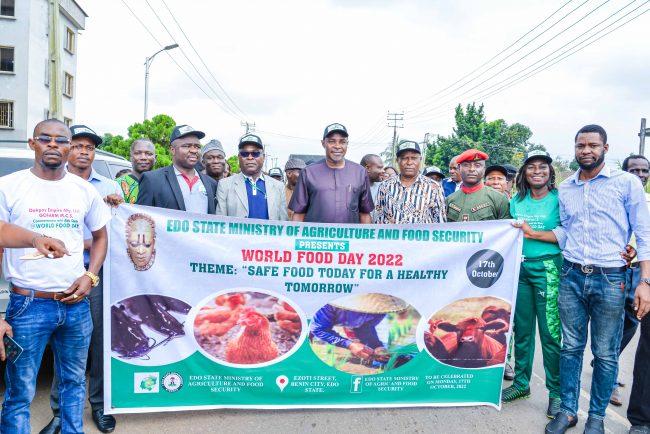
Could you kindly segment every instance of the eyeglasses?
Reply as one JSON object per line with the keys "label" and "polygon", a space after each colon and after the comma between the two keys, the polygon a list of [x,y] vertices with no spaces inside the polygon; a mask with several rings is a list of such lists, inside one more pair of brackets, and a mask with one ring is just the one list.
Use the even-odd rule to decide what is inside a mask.
{"label": "eyeglasses", "polygon": [[56,144],[61,145],[66,145],[70,144],[70,139],[66,137],[63,136],[53,137],[46,135],[41,135],[34,138],[41,143],[41,144],[46,145],[52,142],[53,140]]}
{"label": "eyeglasses", "polygon": [[244,158],[248,158],[250,157],[255,158],[259,158],[262,154],[262,152],[260,151],[240,151],[239,154],[240,157]]}

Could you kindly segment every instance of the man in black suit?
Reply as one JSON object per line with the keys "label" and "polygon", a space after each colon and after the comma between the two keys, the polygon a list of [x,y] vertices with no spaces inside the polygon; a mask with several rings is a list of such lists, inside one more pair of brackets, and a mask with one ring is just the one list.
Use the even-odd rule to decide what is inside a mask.
{"label": "man in black suit", "polygon": [[206,135],[202,132],[198,131],[187,125],[181,125],[174,128],[170,138],[170,148],[172,156],[172,165],[149,172],[143,173],[140,182],[137,204],[185,211],[204,214],[215,214],[216,202],[217,181],[195,170],[195,166],[199,160],[201,145],[200,140]]}

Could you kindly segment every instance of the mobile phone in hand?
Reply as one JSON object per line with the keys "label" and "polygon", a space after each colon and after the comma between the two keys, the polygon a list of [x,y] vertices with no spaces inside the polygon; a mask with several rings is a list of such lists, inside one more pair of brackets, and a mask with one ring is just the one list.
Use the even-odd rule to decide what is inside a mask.
{"label": "mobile phone in hand", "polygon": [[9,336],[5,334],[3,338],[3,341],[5,349],[6,359],[14,363],[22,353],[23,349],[14,339]]}

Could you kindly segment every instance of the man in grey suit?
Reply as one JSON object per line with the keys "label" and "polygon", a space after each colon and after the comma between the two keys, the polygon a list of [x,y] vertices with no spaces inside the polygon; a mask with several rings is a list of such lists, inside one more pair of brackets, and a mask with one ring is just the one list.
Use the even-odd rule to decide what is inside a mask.
{"label": "man in grey suit", "polygon": [[202,132],[198,131],[187,125],[175,126],[170,138],[170,145],[172,156],[172,165],[149,172],[143,173],[140,182],[137,204],[185,211],[204,214],[215,214],[216,208],[216,192],[218,183],[210,177],[196,171],[194,167],[199,160],[199,156],[201,149],[200,139],[206,135]]}
{"label": "man in grey suit", "polygon": [[217,214],[238,217],[274,220],[288,220],[286,201],[283,183],[263,174],[262,170],[264,162],[264,147],[259,136],[252,134],[247,134],[240,139],[238,156],[241,173],[231,176],[220,181],[217,191]]}

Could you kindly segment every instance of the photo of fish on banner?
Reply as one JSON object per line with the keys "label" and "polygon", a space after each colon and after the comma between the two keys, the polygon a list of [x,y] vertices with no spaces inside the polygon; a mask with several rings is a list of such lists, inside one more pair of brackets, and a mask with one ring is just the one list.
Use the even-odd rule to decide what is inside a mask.
{"label": "photo of fish on banner", "polygon": [[416,331],[421,315],[406,301],[386,294],[368,293],[348,296],[333,301],[319,309],[313,317],[310,327],[310,346],[315,355],[326,364],[340,371],[360,375],[369,375],[382,373],[399,367],[407,363],[419,354],[416,342]]}
{"label": "photo of fish on banner", "polygon": [[510,304],[504,300],[488,296],[462,299],[448,305],[430,317],[424,331],[424,344],[429,354],[442,363],[456,367],[465,368],[480,368],[503,364],[507,353],[507,334],[510,328],[511,308]]}
{"label": "photo of fish on banner", "polygon": [[190,305],[178,299],[167,296],[152,294],[143,294],[130,297],[115,303],[111,307],[111,349],[120,359],[132,360],[170,362],[164,351],[154,357],[154,350],[165,345],[171,341],[185,336],[184,325],[186,316],[191,309]]}
{"label": "photo of fish on banner", "polygon": [[244,365],[249,368],[253,365],[261,366],[277,362],[289,356],[299,345],[302,340],[304,319],[289,302],[269,293],[254,291],[238,291],[224,293],[216,296],[212,296],[200,304],[193,322],[194,337],[202,353],[216,361],[231,366]]}

